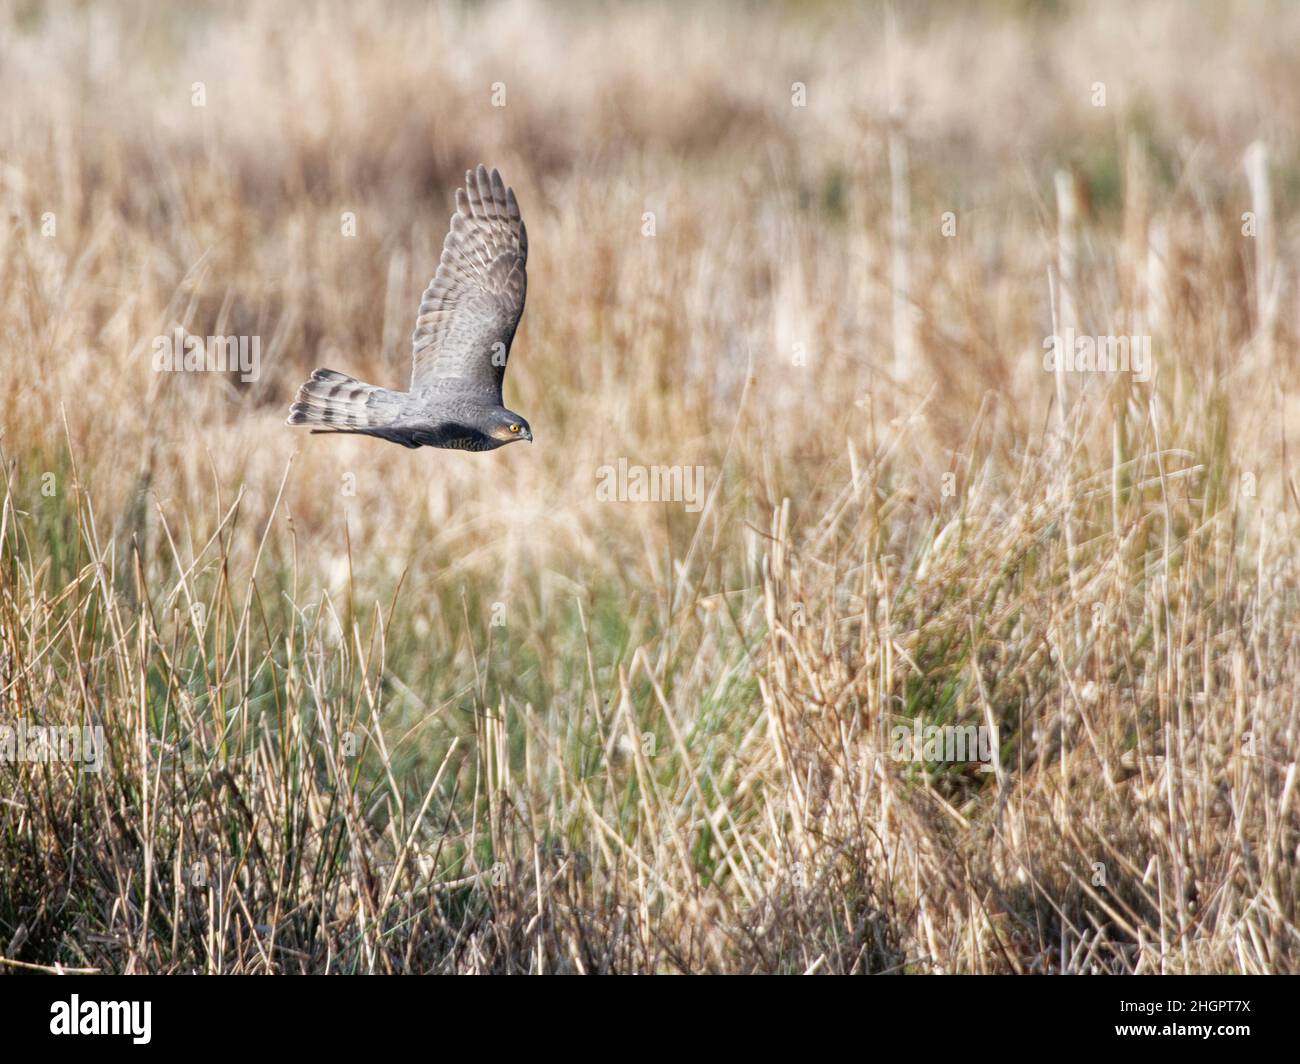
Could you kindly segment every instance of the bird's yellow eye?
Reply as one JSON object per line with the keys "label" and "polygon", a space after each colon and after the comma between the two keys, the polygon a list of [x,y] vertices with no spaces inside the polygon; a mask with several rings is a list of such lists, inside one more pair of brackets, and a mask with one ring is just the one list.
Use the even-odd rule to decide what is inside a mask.
{"label": "bird's yellow eye", "polygon": [[511,424],[509,428],[512,434],[517,434],[521,431],[521,427],[517,424]]}

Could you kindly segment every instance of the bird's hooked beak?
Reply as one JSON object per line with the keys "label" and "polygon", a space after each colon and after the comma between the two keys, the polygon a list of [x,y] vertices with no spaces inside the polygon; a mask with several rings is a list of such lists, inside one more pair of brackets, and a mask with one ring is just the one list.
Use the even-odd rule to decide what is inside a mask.
{"label": "bird's hooked beak", "polygon": [[533,435],[531,429],[525,428],[523,431],[523,438],[529,442],[533,442]]}

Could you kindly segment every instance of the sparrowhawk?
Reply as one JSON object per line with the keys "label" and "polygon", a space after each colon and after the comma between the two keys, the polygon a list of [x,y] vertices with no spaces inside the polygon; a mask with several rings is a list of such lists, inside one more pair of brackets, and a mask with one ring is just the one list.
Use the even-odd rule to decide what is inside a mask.
{"label": "sparrowhawk", "polygon": [[413,337],[413,370],[409,392],[376,387],[334,370],[317,369],[299,390],[286,423],[313,426],[312,432],[366,434],[414,448],[424,446],[481,451],[533,436],[528,421],[502,406],[502,386],[509,350],[525,305],[527,234],[513,189],[505,187],[499,172],[479,165],[456,193],[456,207],[435,276],[422,296]]}

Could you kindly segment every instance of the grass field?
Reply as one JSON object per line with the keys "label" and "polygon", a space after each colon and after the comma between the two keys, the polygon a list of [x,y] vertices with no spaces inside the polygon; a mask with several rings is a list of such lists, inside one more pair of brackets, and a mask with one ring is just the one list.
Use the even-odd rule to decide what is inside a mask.
{"label": "grass field", "polygon": [[[1294,972],[1300,970],[1300,504],[1293,461],[1300,418],[1300,139],[1300,7],[1274,3],[712,4],[51,4],[0,1],[0,478],[0,967],[127,972]],[[416,306],[436,264],[458,182],[483,161],[516,188],[530,236],[529,298],[506,378],[506,404],[529,418],[537,442],[474,455],[298,432],[283,424],[297,385],[318,365],[404,388]],[[177,330],[247,339],[255,372],[159,369],[158,350]],[[1052,367],[1052,336],[1131,339],[1129,371]],[[22,756],[33,727],[91,728],[100,759]],[[679,477],[676,501],[646,503],[619,489],[619,463]],[[991,757],[920,756],[899,734],[991,737]]]}

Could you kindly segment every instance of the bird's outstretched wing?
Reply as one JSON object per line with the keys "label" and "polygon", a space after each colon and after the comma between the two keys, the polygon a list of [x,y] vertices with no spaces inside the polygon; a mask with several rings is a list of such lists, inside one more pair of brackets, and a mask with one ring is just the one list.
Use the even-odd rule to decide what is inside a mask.
{"label": "bird's outstretched wing", "polygon": [[412,392],[425,390],[446,379],[458,379],[481,388],[494,390],[499,403],[508,352],[524,307],[526,290],[527,234],[513,190],[506,187],[495,167],[490,173],[481,163],[474,172],[466,172],[466,188],[456,190],[457,211],[453,216],[436,274],[422,297],[413,338]]}

